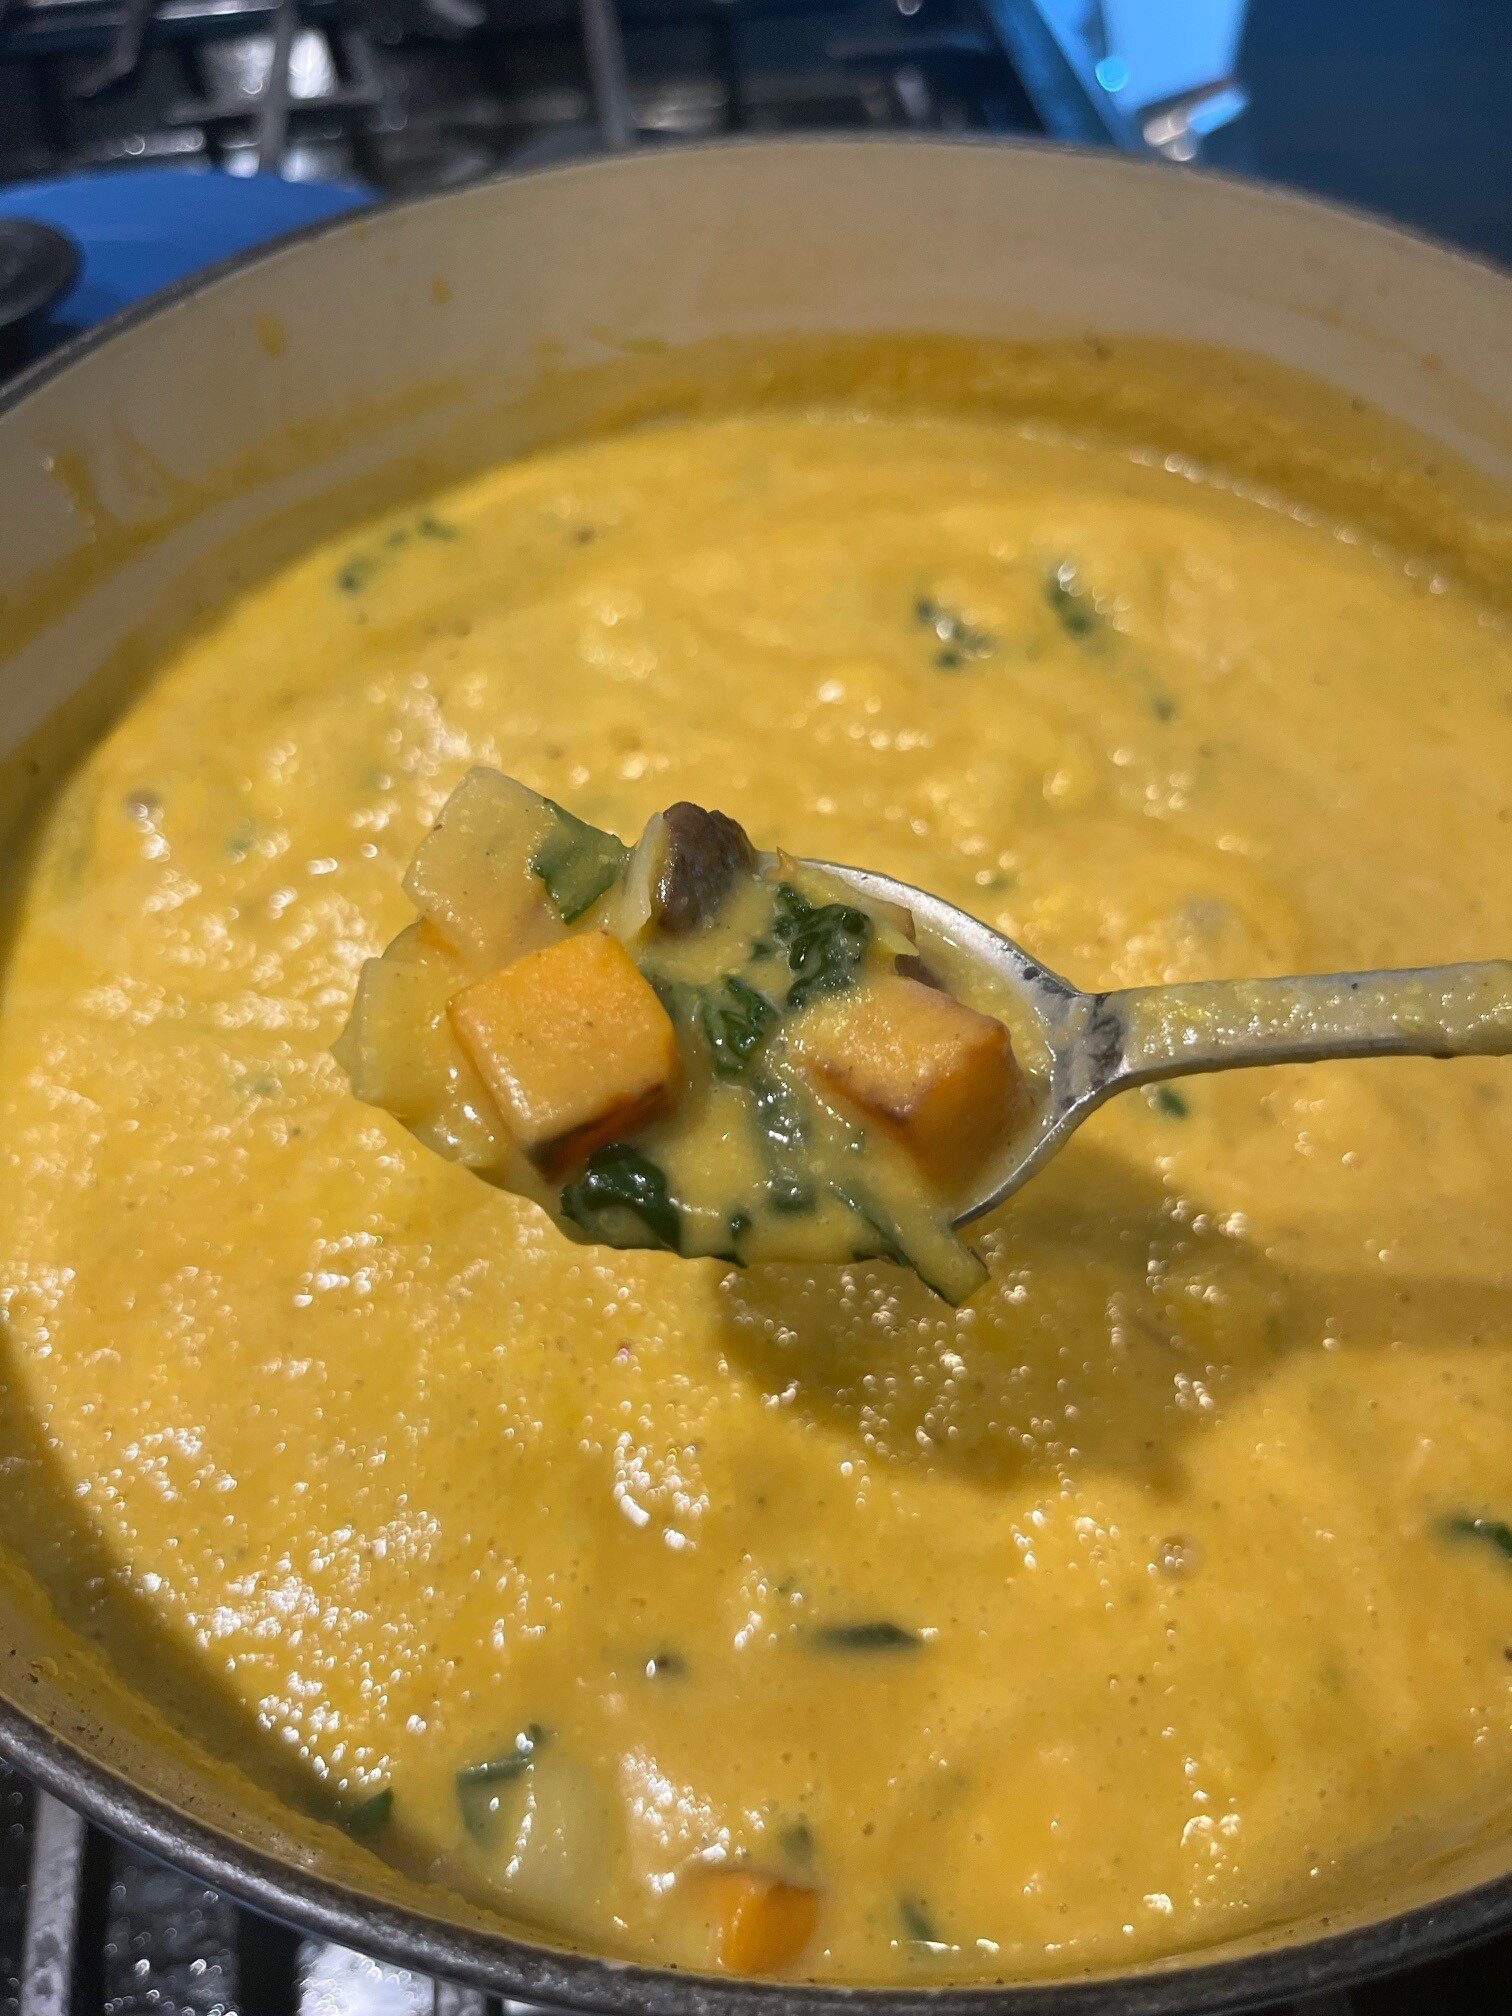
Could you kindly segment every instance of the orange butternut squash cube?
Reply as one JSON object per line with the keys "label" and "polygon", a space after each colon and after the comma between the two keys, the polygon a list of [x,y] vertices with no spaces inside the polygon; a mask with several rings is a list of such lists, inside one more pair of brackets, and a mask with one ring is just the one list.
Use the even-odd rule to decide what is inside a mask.
{"label": "orange butternut squash cube", "polygon": [[831,1090],[897,1139],[932,1181],[950,1191],[972,1172],[1010,1126],[1025,1102],[1025,1087],[1004,1025],[940,990],[895,973],[873,975],[856,990],[817,1002],[793,1027],[788,1041],[821,1091]]}
{"label": "orange butternut squash cube", "polygon": [[670,1107],[679,1081],[679,1058],[673,1022],[617,937],[590,930],[524,955],[456,994],[447,1007],[454,1030],[493,1096],[511,1134],[534,1164],[555,1181],[597,1147],[635,1132]]}
{"label": "orange butternut squash cube", "polygon": [[792,1965],[800,1956],[815,1931],[820,1900],[817,1891],[749,1870],[714,1870],[705,1878],[711,1898],[716,1960],[725,1971],[745,1975],[771,1974]]}

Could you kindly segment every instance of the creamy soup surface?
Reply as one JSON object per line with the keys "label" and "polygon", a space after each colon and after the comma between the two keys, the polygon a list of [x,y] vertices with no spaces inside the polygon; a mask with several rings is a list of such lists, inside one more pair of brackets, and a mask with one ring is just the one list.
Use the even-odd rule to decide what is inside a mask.
{"label": "creamy soup surface", "polygon": [[[810,856],[875,865],[969,907],[1087,986],[1506,955],[1512,914],[1512,648],[1470,592],[1328,525],[1126,456],[1002,420],[746,411],[547,451],[321,549],[245,598],[168,665],[68,779],[41,832],[12,932],[0,1019],[0,1289],[8,1405],[33,1426],[74,1529],[246,1736],[243,1763],[293,1774],[376,1853],[575,1941],[660,1962],[914,1983],[1125,1965],[1355,1898],[1477,1836],[1512,1804],[1512,1069],[1493,1060],[1242,1073],[1123,1098],[979,1234],[991,1282],[955,1311],[896,1268],[724,1264],[569,1245],[536,1206],[489,1188],[353,1098],[332,1055],[363,962],[412,919],[400,876],[467,767],[494,764],[621,835],[687,797]],[[802,1909],[732,1940],[721,1868],[803,1893]]]}

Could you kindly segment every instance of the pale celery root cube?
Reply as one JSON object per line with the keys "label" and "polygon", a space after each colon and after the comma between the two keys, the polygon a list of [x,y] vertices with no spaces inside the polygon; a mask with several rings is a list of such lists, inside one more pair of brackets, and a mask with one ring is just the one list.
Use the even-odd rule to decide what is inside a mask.
{"label": "pale celery root cube", "polygon": [[554,1180],[581,1162],[598,1146],[632,1135],[671,1108],[679,1081],[679,1054],[673,1022],[619,940],[602,931],[586,931],[517,959],[466,988],[449,1004],[452,1025],[491,1093],[514,1140],[539,1170]]}
{"label": "pale celery root cube", "polygon": [[467,978],[467,965],[423,922],[407,927],[380,956],[365,962],[347,1026],[332,1051],[348,1075],[356,1098],[384,1109],[437,1151],[478,1170],[501,1169],[512,1161],[511,1144],[494,1101],[451,1027],[446,1006]]}
{"label": "pale celery root cube", "polygon": [[422,916],[479,968],[491,968],[561,937],[564,924],[533,865],[539,848],[557,824],[550,802],[496,771],[480,768],[469,771],[447,800],[436,825],[418,848],[403,885]]}
{"label": "pale celery root cube", "polygon": [[597,1770],[549,1747],[526,1775],[500,1872],[510,1905],[529,1917],[558,1928],[587,1930],[597,1923],[604,1908],[624,1825],[623,1810],[614,1790]]}
{"label": "pale celery root cube", "polygon": [[947,1193],[958,1189],[1016,1122],[1025,1101],[1025,1086],[1004,1025],[944,992],[899,974],[870,975],[858,988],[817,1001],[793,1023],[786,1041],[820,1091],[832,1093],[896,1139],[931,1182]]}

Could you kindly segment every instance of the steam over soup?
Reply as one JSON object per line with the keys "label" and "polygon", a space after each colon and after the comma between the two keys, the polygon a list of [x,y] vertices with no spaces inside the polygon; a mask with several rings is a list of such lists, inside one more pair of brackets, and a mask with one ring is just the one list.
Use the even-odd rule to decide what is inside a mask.
{"label": "steam over soup", "polygon": [[[0,1018],[0,1296],[12,1437],[3,1500],[66,1604],[83,1600],[191,1725],[238,1732],[239,1760],[351,1829],[367,1849],[556,1937],[681,1966],[925,1983],[1119,1966],[1355,1900],[1504,1822],[1512,1802],[1512,1078],[1497,1062],[1340,1064],[1160,1087],[1105,1109],[1010,1206],[971,1231],[990,1278],[956,1309],[888,1260],[749,1263],[575,1243],[539,1205],[432,1151],[403,1099],[363,1104],[332,1055],[365,965],[417,921],[405,869],[469,770],[501,770],[611,836],[687,800],[808,858],[864,862],[962,903],[1086,986],[1505,955],[1512,908],[1512,658],[1503,622],[1464,585],[1303,512],[1039,426],[889,405],[752,409],[550,449],[344,538],[248,594],[166,666],[62,785],[23,871]],[[471,1023],[476,1070],[508,1004],[489,996]],[[471,950],[467,985],[504,966],[515,942]],[[589,944],[561,905],[543,945]],[[672,1064],[648,1036],[637,1098]]]}

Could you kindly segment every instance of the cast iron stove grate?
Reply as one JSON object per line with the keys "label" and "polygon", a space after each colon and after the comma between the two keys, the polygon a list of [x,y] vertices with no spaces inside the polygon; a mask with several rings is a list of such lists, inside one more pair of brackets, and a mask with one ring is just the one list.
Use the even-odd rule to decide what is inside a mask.
{"label": "cast iron stove grate", "polygon": [[141,162],[272,170],[298,180],[359,179],[392,194],[441,187],[531,160],[732,132],[893,128],[1047,134],[1190,156],[1204,132],[1243,106],[1243,95],[1227,78],[1200,85],[1139,123],[1098,82],[1098,41],[1071,32],[1044,0],[0,0],[0,181]]}
{"label": "cast iron stove grate", "polygon": [[829,0],[814,9],[781,0],[629,0],[617,11],[613,0],[0,0],[0,181],[73,169],[149,162],[277,170],[297,180],[361,179],[390,194],[451,185],[506,166],[646,141],[801,128],[1039,130],[1041,123],[980,0]]}

